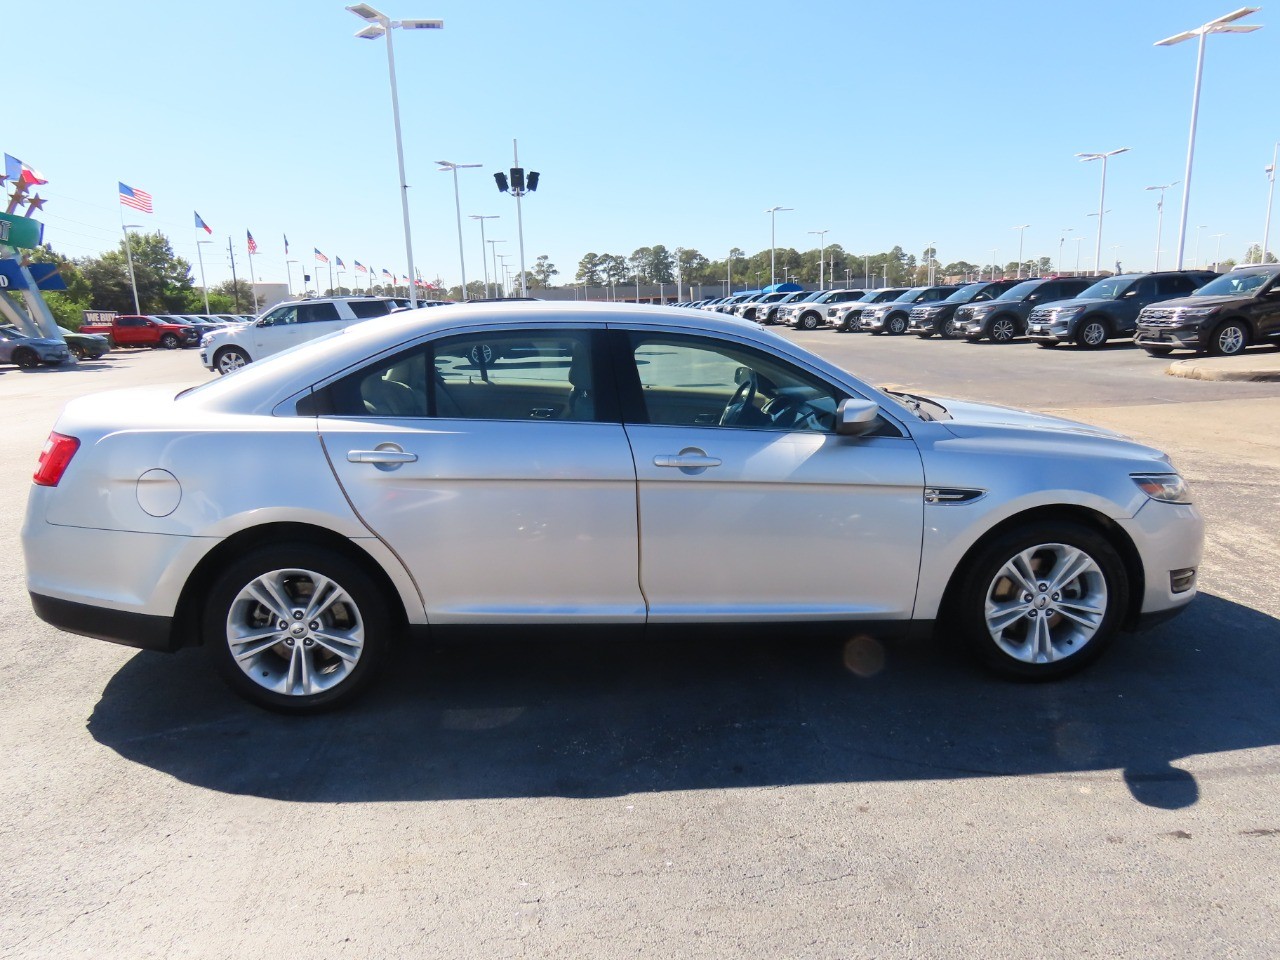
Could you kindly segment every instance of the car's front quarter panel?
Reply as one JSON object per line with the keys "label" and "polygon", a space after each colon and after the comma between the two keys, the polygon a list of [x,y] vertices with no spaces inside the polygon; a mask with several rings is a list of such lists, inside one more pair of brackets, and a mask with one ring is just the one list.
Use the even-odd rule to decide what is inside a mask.
{"label": "car's front quarter panel", "polygon": [[[1180,505],[1172,512],[1150,500],[1130,478],[1133,473],[1173,471],[1154,451],[1123,439],[1080,435],[1054,436],[1051,432],[1008,427],[949,429],[944,423],[927,423],[914,430],[925,467],[926,489],[948,488],[982,491],[982,495],[968,502],[936,502],[926,506],[921,572],[914,617],[922,620],[936,619],[948,585],[968,551],[990,531],[1011,518],[1046,508],[1080,508],[1109,519],[1128,532],[1142,558],[1147,589],[1143,601],[1143,612],[1169,608],[1168,571],[1179,567],[1161,567],[1166,558],[1177,555],[1186,567],[1197,566],[1204,527],[1194,507]],[[1153,592],[1152,580],[1163,576],[1165,590]]]}

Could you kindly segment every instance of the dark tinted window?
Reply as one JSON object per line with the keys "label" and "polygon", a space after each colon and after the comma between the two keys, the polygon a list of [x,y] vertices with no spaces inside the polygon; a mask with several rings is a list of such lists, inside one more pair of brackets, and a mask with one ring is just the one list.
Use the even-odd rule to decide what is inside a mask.
{"label": "dark tinted window", "polygon": [[362,319],[385,316],[389,313],[390,303],[384,300],[374,301],[352,301],[348,304],[356,317]]}
{"label": "dark tinted window", "polygon": [[297,323],[303,323],[333,321],[338,321],[340,317],[336,304],[332,303],[307,303],[299,305],[297,313]]}
{"label": "dark tinted window", "polygon": [[1164,298],[1170,298],[1187,295],[1199,285],[1192,278],[1178,275],[1156,277],[1156,296]]}

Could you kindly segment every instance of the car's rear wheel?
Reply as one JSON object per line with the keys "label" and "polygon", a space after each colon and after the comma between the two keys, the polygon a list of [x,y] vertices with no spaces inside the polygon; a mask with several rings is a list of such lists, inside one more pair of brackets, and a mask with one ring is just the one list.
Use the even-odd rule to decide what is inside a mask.
{"label": "car's rear wheel", "polygon": [[1245,324],[1240,321],[1233,320],[1224,322],[1215,329],[1209,341],[1209,352],[1216,356],[1231,356],[1241,353],[1249,344],[1249,331]]}
{"label": "car's rear wheel", "polygon": [[892,335],[901,335],[906,331],[907,325],[907,318],[901,315],[893,315],[887,321],[885,327],[886,332]]}
{"label": "car's rear wheel", "polygon": [[970,565],[956,596],[956,613],[962,633],[978,656],[996,671],[1023,680],[1050,680],[1073,673],[1099,656],[1114,637],[1128,602],[1128,576],[1122,560],[1109,542],[1093,529],[1069,522],[1048,521],[1029,524],[993,539]]}
{"label": "car's rear wheel", "polygon": [[244,367],[250,362],[249,356],[237,347],[226,347],[217,352],[214,359],[214,365],[220,374],[226,375]]}
{"label": "car's rear wheel", "polygon": [[232,563],[215,581],[203,617],[203,641],[224,679],[236,692],[257,705],[280,712],[307,713],[335,707],[357,697],[373,679],[389,649],[390,622],[387,598],[360,566],[338,552],[313,544],[285,544],[261,548]]}
{"label": "car's rear wheel", "polygon": [[1011,342],[1018,334],[1018,328],[1016,323],[1011,317],[999,317],[992,322],[990,330],[990,337],[993,342],[1002,343]]}
{"label": "car's rear wheel", "polygon": [[1076,337],[1078,345],[1087,349],[1099,348],[1106,342],[1110,334],[1109,326],[1105,320],[1098,318],[1087,318],[1080,323]]}
{"label": "car's rear wheel", "polygon": [[178,337],[171,333],[164,333],[160,339],[160,345],[166,349],[172,350],[177,348],[180,344]]}
{"label": "car's rear wheel", "polygon": [[29,348],[23,347],[15,350],[12,355],[12,359],[15,365],[23,369],[32,369],[38,367],[40,363],[39,358],[35,352]]}

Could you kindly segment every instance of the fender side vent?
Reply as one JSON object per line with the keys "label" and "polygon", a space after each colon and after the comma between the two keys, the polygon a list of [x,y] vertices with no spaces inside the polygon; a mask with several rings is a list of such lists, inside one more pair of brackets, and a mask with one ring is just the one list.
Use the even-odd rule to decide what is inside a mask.
{"label": "fender side vent", "polygon": [[969,503],[979,499],[987,494],[985,490],[965,488],[929,487],[924,489],[924,499],[927,504],[958,504]]}

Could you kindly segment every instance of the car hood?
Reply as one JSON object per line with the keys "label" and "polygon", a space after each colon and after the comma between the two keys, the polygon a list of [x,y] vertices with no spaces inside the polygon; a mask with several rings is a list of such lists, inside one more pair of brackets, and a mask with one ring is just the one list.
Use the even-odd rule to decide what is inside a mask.
{"label": "car hood", "polygon": [[1197,307],[1202,308],[1215,307],[1232,303],[1246,302],[1252,299],[1251,297],[1236,295],[1222,295],[1218,296],[1192,296],[1160,301],[1149,306],[1161,308],[1178,308]]}
{"label": "car hood", "polygon": [[1081,306],[1087,307],[1091,305],[1102,304],[1110,304],[1118,302],[1113,298],[1074,298],[1065,300],[1051,301],[1043,306],[1047,308],[1071,308]]}
{"label": "car hood", "polygon": [[56,339],[40,337],[27,337],[20,341],[14,341],[24,345],[36,347],[60,347],[65,346],[65,342],[61,339]]}
{"label": "car hood", "polygon": [[1124,452],[1132,456],[1164,460],[1164,455],[1159,451],[1141,444],[1115,431],[1054,416],[988,404],[944,398],[936,398],[947,410],[953,419],[939,421],[942,426],[959,439],[998,438],[1016,441],[1052,435],[1063,441],[1073,436],[1083,441],[1099,441],[1113,452],[1119,452],[1118,448],[1125,448]]}

